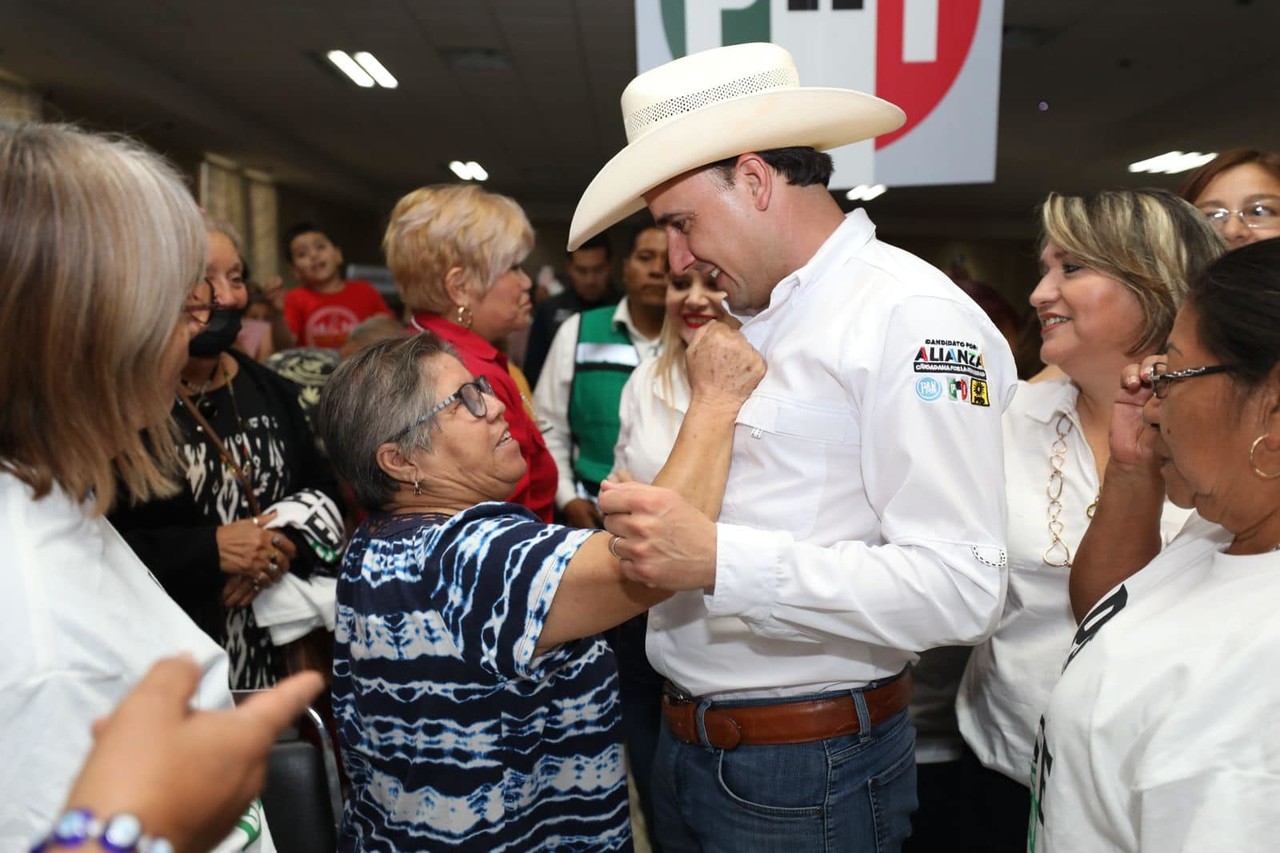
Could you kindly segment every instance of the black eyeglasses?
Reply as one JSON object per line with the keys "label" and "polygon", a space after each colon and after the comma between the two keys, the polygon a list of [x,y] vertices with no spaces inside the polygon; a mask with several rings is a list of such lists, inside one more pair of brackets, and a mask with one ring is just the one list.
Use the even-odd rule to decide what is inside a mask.
{"label": "black eyeglasses", "polygon": [[1232,373],[1236,368],[1231,365],[1218,365],[1194,367],[1172,372],[1167,372],[1167,366],[1163,363],[1158,363],[1153,366],[1151,382],[1154,396],[1160,399],[1166,398],[1170,388],[1174,383],[1193,378],[1221,373]]}
{"label": "black eyeglasses", "polygon": [[487,403],[484,395],[493,396],[494,392],[488,379],[482,376],[463,384],[453,393],[442,400],[408,426],[389,437],[387,441],[394,442],[413,429],[428,421],[438,413],[452,404],[460,400],[470,414],[477,419],[487,417]]}

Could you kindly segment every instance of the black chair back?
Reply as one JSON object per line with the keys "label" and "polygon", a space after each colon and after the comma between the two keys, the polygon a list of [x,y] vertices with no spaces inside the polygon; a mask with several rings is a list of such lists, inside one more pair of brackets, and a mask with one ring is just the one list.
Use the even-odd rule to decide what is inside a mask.
{"label": "black chair back", "polygon": [[336,850],[342,811],[342,796],[335,754],[329,733],[320,716],[314,709],[308,708],[306,718],[316,731],[318,744],[298,737],[284,738],[274,743],[269,758],[266,784],[262,796],[272,836],[279,853],[322,853]]}

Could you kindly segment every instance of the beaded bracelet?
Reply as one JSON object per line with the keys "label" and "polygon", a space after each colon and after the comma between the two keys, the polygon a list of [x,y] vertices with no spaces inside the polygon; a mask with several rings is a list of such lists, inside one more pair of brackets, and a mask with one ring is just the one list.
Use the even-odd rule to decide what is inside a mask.
{"label": "beaded bracelet", "polygon": [[104,821],[97,818],[87,809],[70,809],[58,818],[50,835],[31,848],[31,853],[43,853],[61,846],[76,847],[90,841],[96,841],[102,849],[116,853],[175,853],[172,844],[163,838],[154,838],[143,833],[141,822],[135,815],[127,813],[116,814]]}

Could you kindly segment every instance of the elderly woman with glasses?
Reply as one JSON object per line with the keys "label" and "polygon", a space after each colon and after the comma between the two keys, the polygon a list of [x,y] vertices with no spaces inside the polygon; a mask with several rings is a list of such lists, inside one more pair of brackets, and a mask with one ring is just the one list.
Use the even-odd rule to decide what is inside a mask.
{"label": "elderly woman with glasses", "polygon": [[[442,339],[427,333],[372,345],[338,367],[321,395],[319,429],[335,465],[370,515],[354,535],[341,572],[333,702],[351,788],[342,826],[340,850],[542,850],[559,843],[569,849],[626,850],[631,846],[615,662],[599,632],[631,618],[668,594],[624,579],[615,548],[617,538],[605,532],[545,525],[528,508],[506,501],[527,467],[504,417],[509,410],[486,377],[474,377]],[[728,470],[733,424],[739,406],[764,373],[759,357],[738,333],[716,324],[692,348],[693,401],[669,463],[656,479],[715,517]]]}
{"label": "elderly woman with glasses", "polygon": [[[1280,713],[1280,624],[1274,614],[1280,595],[1280,329],[1280,239],[1252,243],[1223,256],[1194,280],[1161,356],[1126,367],[1113,413],[1109,469],[1095,519],[1072,570],[1073,605],[1082,619],[1040,727],[1034,771],[1038,800],[1031,826],[1034,850],[1063,851],[1265,850],[1274,848],[1276,804],[1280,799],[1280,740],[1274,724]],[[1171,501],[1197,511],[1174,541],[1160,550],[1159,511],[1166,492]]]}
{"label": "elderly woman with glasses", "polygon": [[486,378],[505,407],[508,426],[527,467],[507,498],[532,510],[542,521],[552,521],[559,474],[536,421],[527,381],[520,369],[509,363],[503,351],[508,334],[529,327],[532,311],[531,280],[521,266],[533,246],[533,230],[522,208],[512,199],[471,184],[425,186],[403,196],[393,209],[383,242],[387,261],[406,306],[414,313],[410,325],[413,331],[431,331],[452,345],[469,372]]}

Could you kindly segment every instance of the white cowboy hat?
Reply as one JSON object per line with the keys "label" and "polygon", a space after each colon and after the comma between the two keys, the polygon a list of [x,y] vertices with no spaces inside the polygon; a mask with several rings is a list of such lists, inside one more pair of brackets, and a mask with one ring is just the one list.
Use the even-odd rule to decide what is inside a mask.
{"label": "white cowboy hat", "polygon": [[568,248],[572,252],[588,238],[644,207],[643,194],[686,171],[743,153],[797,145],[826,150],[893,131],[905,123],[905,113],[897,106],[868,94],[847,89],[800,86],[794,62],[787,50],[767,42],[710,49],[675,60],[635,77],[622,93],[621,106],[628,144],[604,166],[584,192],[570,226]]}

